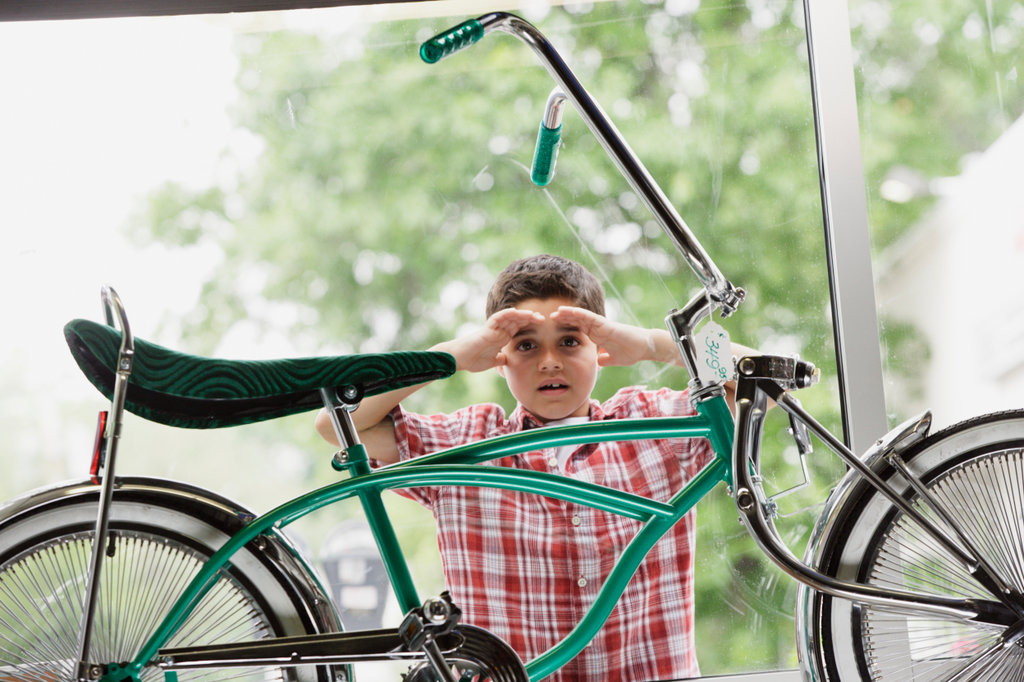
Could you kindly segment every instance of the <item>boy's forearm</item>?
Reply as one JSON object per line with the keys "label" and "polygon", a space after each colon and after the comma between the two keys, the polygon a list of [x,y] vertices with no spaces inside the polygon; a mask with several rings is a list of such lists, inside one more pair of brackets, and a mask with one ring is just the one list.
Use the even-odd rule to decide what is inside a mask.
{"label": "boy's forearm", "polygon": [[[361,434],[367,433],[382,423],[389,415],[394,408],[411,395],[432,382],[427,382],[364,398],[352,413],[353,423],[357,431]],[[315,427],[318,433],[326,440],[335,445],[339,445],[329,416],[325,410],[321,410],[315,420]],[[429,350],[453,353],[454,340],[435,345]]]}
{"label": "boy's forearm", "polygon": [[[648,329],[648,348],[652,357],[647,359],[659,362],[675,364],[681,366],[685,366],[680,352],[670,333],[666,330],[658,329]],[[731,353],[738,358],[749,355],[760,355],[759,351],[732,341],[731,346]]]}
{"label": "boy's forearm", "polygon": [[[394,408],[411,395],[433,382],[426,382],[365,398],[360,403],[358,407],[352,414],[354,424],[357,430],[364,430],[374,427],[386,418]],[[449,347],[452,342],[447,342],[436,345],[428,350],[435,351],[451,352]]]}
{"label": "boy's forearm", "polygon": [[[427,384],[424,383],[365,398],[360,403],[356,410],[352,412],[353,423],[358,433],[363,434],[381,423],[400,402]],[[321,409],[315,420],[315,427],[320,436],[334,445],[339,445],[330,417],[325,409]]]}
{"label": "boy's forearm", "polygon": [[420,384],[365,398],[361,401],[358,407],[352,414],[354,424],[357,430],[369,429],[375,426],[388,417],[392,410],[408,397],[427,384]]}
{"label": "boy's forearm", "polygon": [[669,364],[674,364],[680,366],[685,366],[678,348],[670,333],[666,330],[662,329],[647,329],[647,344],[650,355],[649,360]]}

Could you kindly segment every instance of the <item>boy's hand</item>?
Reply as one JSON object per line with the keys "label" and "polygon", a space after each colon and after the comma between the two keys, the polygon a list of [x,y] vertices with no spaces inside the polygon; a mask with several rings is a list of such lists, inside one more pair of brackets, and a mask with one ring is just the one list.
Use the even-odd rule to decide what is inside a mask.
{"label": "boy's hand", "polygon": [[673,362],[676,354],[672,343],[667,333],[614,322],[600,315],[585,309],[567,306],[562,306],[550,316],[561,324],[577,327],[581,333],[585,334],[599,347],[598,362],[600,366],[629,366],[645,360]]}
{"label": "boy's hand", "polygon": [[435,346],[433,350],[446,351],[455,357],[457,370],[479,372],[506,364],[506,357],[500,350],[511,341],[519,331],[528,325],[543,322],[544,318],[541,314],[533,311],[511,308],[507,308],[493,314],[483,327],[465,336]]}

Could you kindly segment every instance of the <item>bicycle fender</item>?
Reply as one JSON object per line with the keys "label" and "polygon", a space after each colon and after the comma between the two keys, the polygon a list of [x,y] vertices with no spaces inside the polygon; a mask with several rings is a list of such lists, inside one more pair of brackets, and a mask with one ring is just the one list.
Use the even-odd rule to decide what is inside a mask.
{"label": "bicycle fender", "polygon": [[[159,506],[184,507],[229,537],[257,516],[242,505],[213,491],[180,481],[151,477],[119,477],[115,483],[114,504],[120,499],[141,501]],[[254,539],[258,546],[257,556],[288,582],[300,597],[309,619],[322,632],[340,632],[343,628],[329,591],[324,586],[314,568],[290,539],[276,528]],[[40,511],[78,503],[91,498],[99,499],[100,487],[87,478],[55,484],[31,491],[0,505],[0,529],[16,523],[22,518]]]}

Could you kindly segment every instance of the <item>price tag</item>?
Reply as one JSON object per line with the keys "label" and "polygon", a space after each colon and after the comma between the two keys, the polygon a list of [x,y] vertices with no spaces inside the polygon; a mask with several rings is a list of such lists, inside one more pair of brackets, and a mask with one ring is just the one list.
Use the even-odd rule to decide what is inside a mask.
{"label": "price tag", "polygon": [[732,357],[730,337],[726,330],[714,321],[708,321],[694,336],[698,378],[703,384],[717,384],[725,382],[733,378],[734,371]]}

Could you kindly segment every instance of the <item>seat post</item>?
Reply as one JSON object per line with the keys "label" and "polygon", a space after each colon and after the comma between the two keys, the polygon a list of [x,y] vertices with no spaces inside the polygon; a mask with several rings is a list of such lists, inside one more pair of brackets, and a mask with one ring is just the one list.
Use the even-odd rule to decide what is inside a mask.
{"label": "seat post", "polygon": [[[382,489],[370,487],[357,493],[386,569],[393,590],[403,612],[408,613],[422,604],[415,587],[410,570],[381,497]],[[365,447],[360,441],[350,413],[357,408],[362,395],[360,390],[343,388],[338,391],[332,388],[320,388],[320,394],[329,415],[341,448],[334,456],[332,465],[337,471],[348,470],[354,476],[367,475],[372,471]]]}
{"label": "seat post", "polygon": [[351,413],[358,407],[359,401],[350,402],[345,399],[344,392],[340,396],[337,390],[330,388],[320,388],[320,395],[330,419],[336,436],[340,445],[340,450],[335,454],[334,464],[335,468],[347,468],[350,463],[348,453],[355,446],[361,444]]}

